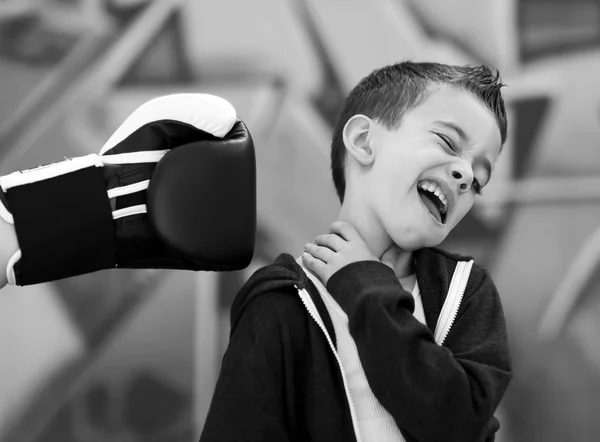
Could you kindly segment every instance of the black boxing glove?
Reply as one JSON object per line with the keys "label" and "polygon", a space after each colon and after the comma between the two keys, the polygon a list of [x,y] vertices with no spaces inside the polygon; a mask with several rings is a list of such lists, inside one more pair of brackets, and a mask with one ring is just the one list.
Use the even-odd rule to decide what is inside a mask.
{"label": "black boxing glove", "polygon": [[230,103],[219,97],[203,94],[178,94],[151,100],[134,111],[102,148],[99,155],[92,154],[0,177],[0,217],[14,225],[20,248],[9,261],[6,271],[9,284],[26,285],[46,282],[109,268],[153,268],[224,271],[244,269],[252,260],[256,225],[256,180],[254,147],[250,134]]}

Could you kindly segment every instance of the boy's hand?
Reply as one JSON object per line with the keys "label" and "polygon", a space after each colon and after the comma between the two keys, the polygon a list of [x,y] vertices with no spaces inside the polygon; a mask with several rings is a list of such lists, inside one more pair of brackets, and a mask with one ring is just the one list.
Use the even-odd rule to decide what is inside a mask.
{"label": "boy's hand", "polygon": [[341,221],[336,221],[330,227],[330,233],[317,236],[314,243],[307,243],[305,246],[305,251],[302,255],[303,263],[311,270],[318,275],[325,286],[330,277],[341,268],[353,262],[368,260],[379,261],[377,257],[372,253],[358,232],[351,224]]}

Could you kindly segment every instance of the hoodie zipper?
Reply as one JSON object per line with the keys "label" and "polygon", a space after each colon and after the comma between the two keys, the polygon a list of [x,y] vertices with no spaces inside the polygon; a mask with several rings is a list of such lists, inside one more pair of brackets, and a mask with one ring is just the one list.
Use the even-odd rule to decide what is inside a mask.
{"label": "hoodie zipper", "polygon": [[[438,345],[442,345],[446,338],[455,320],[466,288],[473,263],[473,260],[466,262],[462,261],[457,263],[451,282],[450,287],[436,326],[434,337]],[[298,292],[301,300],[308,313],[317,324],[325,336],[329,346],[335,357],[339,367],[350,411],[352,421],[357,442],[362,442],[359,429],[355,406],[351,396],[347,379],[340,357],[322,320],[310,295],[306,289],[300,289],[295,283],[294,286]]]}
{"label": "hoodie zipper", "polygon": [[332,350],[338,364],[342,378],[345,392],[348,402],[352,421],[357,442],[362,442],[360,434],[356,412],[353,400],[350,394],[349,386],[345,372],[341,360],[337,351],[314,304],[310,295],[306,289],[301,289],[296,285],[294,285],[298,292],[302,302],[309,314],[317,324],[324,334],[331,350]]}
{"label": "hoodie zipper", "polygon": [[458,262],[453,275],[447,296],[437,321],[434,336],[436,343],[441,346],[444,342],[456,318],[468,281],[469,277],[474,261],[472,260],[467,262],[463,261]]}

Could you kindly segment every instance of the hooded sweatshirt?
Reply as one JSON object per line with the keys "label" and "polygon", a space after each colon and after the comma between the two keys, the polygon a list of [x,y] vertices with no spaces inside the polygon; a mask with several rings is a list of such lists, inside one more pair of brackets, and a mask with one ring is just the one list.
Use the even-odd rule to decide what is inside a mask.
{"label": "hooded sweatshirt", "polygon": [[[377,261],[361,261],[347,265],[331,276],[325,288],[348,316],[348,327],[355,342],[368,383],[377,400],[391,415],[407,442],[492,441],[500,425],[493,415],[512,377],[504,314],[498,293],[487,271],[475,264],[472,268],[457,312],[442,346],[435,342],[434,333],[457,263],[471,258],[450,254],[438,249],[421,249],[414,254],[426,325],[422,324],[413,316],[414,297],[403,289],[392,269]],[[291,255],[282,254],[270,265],[259,269],[241,289],[232,305],[230,343],[223,358],[221,370],[200,441],[358,441],[345,379],[336,352],[335,331],[326,307],[316,287]]]}

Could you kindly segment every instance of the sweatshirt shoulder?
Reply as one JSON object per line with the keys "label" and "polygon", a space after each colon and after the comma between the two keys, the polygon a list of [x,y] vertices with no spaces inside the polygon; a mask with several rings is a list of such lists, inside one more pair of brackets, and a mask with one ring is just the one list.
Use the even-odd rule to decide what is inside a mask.
{"label": "sweatshirt shoulder", "polygon": [[497,296],[497,290],[489,271],[475,260],[472,256],[453,253],[447,251],[440,248],[432,248],[428,250],[438,259],[444,263],[444,267],[454,270],[459,262],[464,262],[473,261],[473,263],[465,292],[467,298],[476,293],[486,292]]}
{"label": "sweatshirt shoulder", "polygon": [[288,316],[296,316],[304,310],[303,305],[298,295],[297,288],[293,282],[289,282],[278,284],[274,281],[269,281],[268,283],[264,283],[262,287],[250,295],[245,297],[243,307],[237,311],[237,315],[246,317],[250,317],[254,320],[268,319],[272,322],[276,322],[280,320],[286,320]]}
{"label": "sweatshirt shoulder", "polygon": [[430,253],[438,257],[438,259],[450,261],[455,263],[461,261],[467,261],[474,260],[474,258],[470,256],[453,253],[437,247],[425,249]]}
{"label": "sweatshirt shoulder", "polygon": [[440,248],[429,248],[429,252],[436,256],[440,260],[445,261],[446,266],[454,268],[458,262],[464,262],[473,261],[473,264],[471,272],[472,275],[478,275],[481,277],[489,277],[489,273],[486,268],[479,264],[472,256],[449,252]]}
{"label": "sweatshirt shoulder", "polygon": [[293,287],[265,291],[248,302],[243,311],[239,314],[238,319],[231,329],[231,336],[239,333],[250,336],[268,336],[269,341],[284,339],[295,341],[302,340],[307,330],[306,313],[302,303]]}

